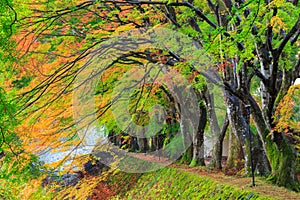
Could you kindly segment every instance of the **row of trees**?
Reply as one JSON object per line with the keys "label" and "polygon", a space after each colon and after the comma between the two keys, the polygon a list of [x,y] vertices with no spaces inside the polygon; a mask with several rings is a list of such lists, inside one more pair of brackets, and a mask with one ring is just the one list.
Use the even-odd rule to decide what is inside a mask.
{"label": "row of trees", "polygon": [[[237,145],[242,147],[242,155],[245,162],[245,171],[249,174],[251,159],[257,172],[264,176],[269,176],[274,183],[299,191],[299,184],[296,176],[297,154],[289,138],[295,139],[299,131],[298,109],[299,99],[293,99],[300,87],[292,85],[300,73],[299,45],[300,21],[298,1],[275,0],[271,1],[254,0],[246,1],[241,0],[173,1],[129,1],[125,0],[65,1],[53,1],[29,3],[16,0],[2,5],[10,10],[12,32],[16,31],[11,40],[16,41],[16,54],[11,57],[18,58],[9,62],[15,69],[9,73],[18,78],[5,82],[6,87],[15,88],[21,105],[16,115],[25,122],[18,128],[26,152],[39,151],[46,147],[57,148],[79,142],[72,139],[76,132],[92,126],[95,121],[106,126],[112,139],[123,131],[133,136],[127,140],[137,138],[139,146],[146,151],[147,139],[151,138],[152,150],[162,148],[174,138],[176,131],[180,130],[185,148],[191,143],[183,158],[191,162],[191,166],[203,164],[203,135],[206,127],[209,127],[211,134],[218,136],[214,149],[212,164],[217,168],[221,168],[222,145],[225,134],[229,129],[237,139]],[[155,42],[147,31],[151,27],[164,33]],[[218,105],[224,105],[226,112],[218,112]],[[74,94],[80,97],[77,103],[71,100]],[[90,101],[95,101],[96,109],[90,107]],[[80,114],[73,119],[74,108]],[[121,97],[129,91],[126,102]],[[93,79],[98,76],[101,81],[94,83]],[[217,93],[211,88],[221,88]],[[250,160],[250,148],[254,154]],[[163,77],[161,83],[158,77]],[[120,83],[126,86],[120,88]],[[155,107],[158,103],[162,107]]]}

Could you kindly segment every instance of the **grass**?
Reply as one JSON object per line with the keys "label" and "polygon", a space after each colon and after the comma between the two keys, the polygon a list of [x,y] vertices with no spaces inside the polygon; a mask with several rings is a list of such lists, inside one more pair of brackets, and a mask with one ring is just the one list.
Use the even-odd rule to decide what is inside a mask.
{"label": "grass", "polygon": [[[300,199],[300,197],[297,193],[293,193],[287,190],[273,186],[262,180],[258,180],[258,186],[253,188],[250,187],[251,180],[248,178],[228,177],[220,174],[210,173],[201,174],[197,168],[187,168],[190,170],[174,168],[165,168],[155,172],[140,174],[131,174],[120,172],[110,178],[110,185],[114,186],[117,194],[111,199],[182,199],[210,199],[214,200],[219,199],[221,200],[226,199],[261,199],[259,200],[268,199],[268,200],[275,199]],[[282,195],[272,194],[266,191],[269,189],[271,191],[278,190],[278,193],[282,193]]]}

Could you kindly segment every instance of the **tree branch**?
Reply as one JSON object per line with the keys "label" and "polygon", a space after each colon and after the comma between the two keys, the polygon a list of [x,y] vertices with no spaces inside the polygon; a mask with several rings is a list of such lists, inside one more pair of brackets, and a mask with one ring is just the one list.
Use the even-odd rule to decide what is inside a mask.
{"label": "tree branch", "polygon": [[285,37],[278,47],[275,51],[276,51],[276,57],[279,58],[284,48],[287,43],[298,30],[299,32],[300,26],[300,14],[298,18],[298,19],[294,26],[293,27]]}

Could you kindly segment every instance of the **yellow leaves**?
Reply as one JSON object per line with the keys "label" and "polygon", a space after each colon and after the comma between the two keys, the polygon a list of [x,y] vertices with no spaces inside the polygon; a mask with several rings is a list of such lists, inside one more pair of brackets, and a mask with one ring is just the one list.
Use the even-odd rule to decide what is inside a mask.
{"label": "yellow leaves", "polygon": [[284,30],[286,29],[286,25],[282,20],[282,19],[276,16],[273,16],[270,21],[270,26],[272,26],[275,33],[278,33],[281,29]]}
{"label": "yellow leaves", "polygon": [[31,180],[30,184],[26,184],[24,189],[22,190],[20,194],[20,198],[25,200],[30,199],[32,194],[40,187],[40,181],[38,180]]}
{"label": "yellow leaves", "polygon": [[114,35],[118,35],[123,32],[128,31],[135,29],[135,26],[132,24],[126,24],[128,25],[120,26],[117,28],[115,30],[113,34]]}
{"label": "yellow leaves", "polygon": [[100,38],[104,36],[108,36],[111,35],[111,32],[101,29],[97,29],[99,30],[94,30],[88,33],[87,38]]}
{"label": "yellow leaves", "polygon": [[279,104],[275,113],[274,120],[276,122],[277,122],[275,129],[276,130],[280,131],[284,131],[286,129],[291,129],[295,131],[299,131],[300,129],[299,112],[297,109],[299,107],[299,103],[300,85],[293,85],[295,86],[291,86],[287,94],[282,100]]}
{"label": "yellow leaves", "polygon": [[155,25],[154,24],[153,29],[158,28],[166,27],[167,26],[163,24],[159,24],[159,23]]}
{"label": "yellow leaves", "polygon": [[93,177],[86,176],[76,184],[76,187],[72,187],[72,186],[66,188],[62,188],[58,194],[53,198],[56,200],[67,199],[84,200],[91,196],[94,190],[100,182],[105,181],[107,180],[108,176],[108,174],[112,173],[112,170],[109,170],[109,171],[102,173],[101,176],[97,176]]}
{"label": "yellow leaves", "polygon": [[49,147],[51,148],[55,148],[59,146],[63,147],[66,146],[70,146],[73,141],[64,141],[61,139],[73,137],[75,133],[75,127],[70,127],[67,131],[63,128],[73,123],[72,117],[73,115],[71,104],[71,96],[66,96],[66,99],[62,98],[50,107],[47,107],[40,112],[27,118],[22,124],[17,127],[17,131],[18,135],[23,142],[24,147],[28,153],[29,152],[36,153]]}
{"label": "yellow leaves", "polygon": [[37,45],[37,48],[35,48],[35,51],[48,52],[51,47],[51,44],[49,43],[43,43],[45,44],[41,44]]}
{"label": "yellow leaves", "polygon": [[283,7],[285,3],[285,0],[275,0],[271,1],[268,5],[268,7],[279,7],[277,8],[282,7]]}

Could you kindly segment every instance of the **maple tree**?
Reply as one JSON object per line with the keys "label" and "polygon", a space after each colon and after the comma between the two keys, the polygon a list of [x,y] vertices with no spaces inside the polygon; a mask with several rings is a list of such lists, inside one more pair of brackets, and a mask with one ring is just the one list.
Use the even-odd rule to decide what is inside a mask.
{"label": "maple tree", "polygon": [[[14,63],[13,79],[5,81],[5,88],[16,89],[20,105],[16,114],[22,122],[15,130],[24,146],[25,152],[37,153],[48,148],[64,150],[73,145],[78,146],[83,141],[78,137],[77,132],[86,130],[96,122],[105,125],[112,143],[118,144],[122,133],[122,147],[135,151],[138,144],[143,152],[153,151],[162,148],[173,140],[176,132],[180,129],[185,142],[193,144],[186,152],[182,159],[193,165],[203,164],[202,146],[205,128],[208,123],[212,133],[218,136],[213,157],[215,167],[221,168],[222,142],[229,125],[242,147],[246,172],[250,173],[250,147],[252,147],[254,167],[259,174],[267,176],[277,184],[299,191],[299,185],[294,168],[297,157],[292,146],[287,139],[285,130],[292,129],[298,131],[290,115],[278,114],[278,109],[288,105],[279,101],[284,97],[290,98],[288,90],[300,73],[299,46],[300,22],[298,1],[286,1],[282,0],[264,1],[257,0],[249,1],[128,1],[124,0],[116,1],[74,1],[76,0],[25,2],[16,0],[6,2],[0,5],[9,10],[12,17],[18,11],[17,18],[7,23],[10,28],[4,27],[1,35],[10,33],[13,27],[16,31],[11,38],[17,43],[15,60],[9,60],[9,64]],[[158,134],[140,139],[132,133],[124,133],[113,110],[114,102],[120,102],[118,95],[124,93],[124,88],[114,93],[119,82],[128,83],[123,78],[130,70],[157,63],[163,64],[166,68],[182,74],[191,86],[197,102],[197,122],[192,122],[193,114],[185,104],[176,99],[166,85],[147,83],[148,74],[164,74],[146,67],[141,75],[131,73],[131,77],[139,87],[132,91],[128,105],[123,104],[129,108],[129,116],[134,123],[143,127],[152,123],[149,109],[159,103],[167,112],[165,122]],[[164,42],[168,48],[153,45],[144,34],[149,27],[156,28],[164,28],[175,31],[189,37],[194,43],[193,48],[180,46],[182,55],[176,55],[176,43],[169,47],[168,44],[174,42],[171,36],[166,36]],[[80,89],[85,83],[91,81],[94,74],[101,74],[101,79],[94,94],[97,109],[91,110],[88,103],[91,99],[82,104],[72,101],[73,95],[80,90],[83,97],[92,94]],[[220,87],[223,96],[221,99],[227,110],[222,116],[217,116],[215,108],[216,95],[211,89],[212,83]],[[88,69],[88,63],[102,59],[106,60],[98,68]],[[164,79],[176,82],[178,89],[185,87],[174,75]],[[184,116],[190,116],[188,123],[188,128],[184,127]],[[73,110],[81,111],[82,116],[73,117]],[[144,37],[137,39],[129,38],[127,33]],[[3,42],[3,48],[9,48],[10,44]],[[205,57],[200,57],[204,52],[198,49],[205,49]],[[176,144],[175,150],[169,147],[168,152],[176,151]],[[129,31],[133,29],[140,29],[140,32]],[[76,83],[77,77],[82,77],[80,81]],[[153,129],[159,124],[155,124],[149,128]],[[92,113],[96,118],[88,118]],[[255,128],[249,130],[251,123]],[[123,145],[130,142],[131,147]],[[201,58],[203,63],[194,58]],[[178,97],[184,93],[177,92]],[[219,123],[224,121],[223,128]],[[205,67],[200,66],[205,63]]]}

